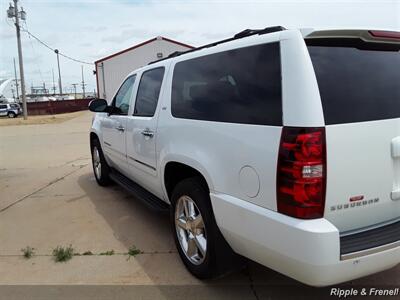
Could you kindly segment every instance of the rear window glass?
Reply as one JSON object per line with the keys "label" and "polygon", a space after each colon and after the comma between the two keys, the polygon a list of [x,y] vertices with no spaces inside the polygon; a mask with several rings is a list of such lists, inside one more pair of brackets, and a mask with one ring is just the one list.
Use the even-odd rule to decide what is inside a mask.
{"label": "rear window glass", "polygon": [[334,124],[358,122],[388,119],[400,117],[400,55],[399,51],[378,50],[359,49],[355,47],[339,46],[309,45],[308,49],[312,60],[320,92],[326,125]]}
{"label": "rear window glass", "polygon": [[180,118],[224,122],[278,126],[282,124],[281,76],[279,43],[271,43],[232,50],[205,56],[177,63],[174,70],[172,90],[172,116]]}

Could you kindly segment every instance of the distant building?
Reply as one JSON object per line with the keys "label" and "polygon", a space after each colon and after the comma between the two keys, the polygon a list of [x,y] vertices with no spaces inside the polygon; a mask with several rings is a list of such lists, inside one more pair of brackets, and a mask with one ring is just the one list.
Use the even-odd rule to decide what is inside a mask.
{"label": "distant building", "polygon": [[146,65],[150,62],[166,57],[172,53],[178,51],[186,51],[192,49],[194,47],[160,36],[103,58],[96,61],[95,63],[96,71],[97,89],[98,97],[108,100],[110,102],[123,80],[129,73],[138,68]]}

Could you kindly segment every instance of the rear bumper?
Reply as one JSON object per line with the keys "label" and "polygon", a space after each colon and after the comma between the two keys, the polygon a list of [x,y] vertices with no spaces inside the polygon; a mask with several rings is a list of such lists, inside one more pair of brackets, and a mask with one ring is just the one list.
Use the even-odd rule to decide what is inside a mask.
{"label": "rear bumper", "polygon": [[222,233],[230,245],[237,253],[306,284],[314,286],[325,286],[347,281],[388,269],[400,263],[400,245],[394,247],[355,258],[341,260],[339,230],[331,223],[325,219],[305,220],[295,219],[230,196],[222,194],[211,193],[211,199],[216,220]]}

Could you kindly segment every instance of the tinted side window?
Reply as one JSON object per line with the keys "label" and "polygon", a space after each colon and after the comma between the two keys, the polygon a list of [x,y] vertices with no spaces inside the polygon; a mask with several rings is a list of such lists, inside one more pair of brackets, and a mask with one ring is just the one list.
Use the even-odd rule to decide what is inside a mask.
{"label": "tinted side window", "polygon": [[177,63],[174,70],[172,90],[172,116],[180,118],[195,119],[213,121],[265,125],[282,125],[281,74],[280,54],[279,43],[270,43],[222,52]]}
{"label": "tinted side window", "polygon": [[139,86],[137,95],[134,113],[135,116],[154,116],[157,105],[164,73],[164,68],[156,68],[143,73]]}
{"label": "tinted side window", "polygon": [[0,109],[6,109],[7,107],[7,105],[0,105]]}
{"label": "tinted side window", "polygon": [[127,114],[129,109],[131,96],[132,96],[132,92],[134,83],[136,76],[137,75],[133,75],[126,79],[124,83],[122,84],[115,97],[113,101],[113,104],[115,113],[125,115]]}

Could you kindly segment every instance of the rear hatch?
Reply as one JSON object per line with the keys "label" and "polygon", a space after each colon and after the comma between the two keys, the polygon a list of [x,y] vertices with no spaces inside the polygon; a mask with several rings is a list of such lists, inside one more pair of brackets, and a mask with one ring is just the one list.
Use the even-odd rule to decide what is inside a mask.
{"label": "rear hatch", "polygon": [[367,228],[397,220],[400,216],[400,44],[399,33],[358,31],[341,32],[335,34],[333,32],[306,37],[306,42],[314,68],[320,92],[326,127],[327,171],[326,199],[324,217],[330,221],[343,233],[363,228]]}

